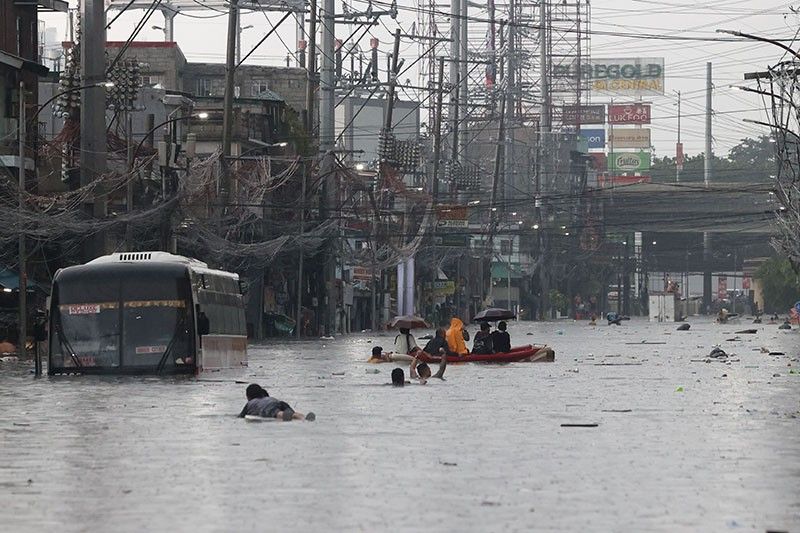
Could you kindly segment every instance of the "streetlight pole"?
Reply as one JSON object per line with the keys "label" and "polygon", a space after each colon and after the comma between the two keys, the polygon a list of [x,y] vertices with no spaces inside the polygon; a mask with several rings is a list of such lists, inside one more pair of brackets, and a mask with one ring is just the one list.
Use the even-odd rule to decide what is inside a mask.
{"label": "streetlight pole", "polygon": [[19,324],[18,355],[21,359],[27,356],[27,284],[26,239],[24,229],[24,224],[22,219],[24,211],[25,173],[25,148],[26,126],[25,111],[24,82],[19,83],[19,127],[18,131],[19,141],[18,181],[19,249],[19,288]]}

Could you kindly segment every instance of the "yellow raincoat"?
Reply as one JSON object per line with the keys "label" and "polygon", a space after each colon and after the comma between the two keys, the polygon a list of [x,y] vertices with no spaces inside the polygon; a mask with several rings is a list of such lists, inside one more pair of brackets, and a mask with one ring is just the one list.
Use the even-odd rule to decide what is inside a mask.
{"label": "yellow raincoat", "polygon": [[446,339],[450,350],[461,355],[465,355],[469,353],[464,340],[463,331],[463,322],[458,318],[452,318],[450,327],[446,333]]}

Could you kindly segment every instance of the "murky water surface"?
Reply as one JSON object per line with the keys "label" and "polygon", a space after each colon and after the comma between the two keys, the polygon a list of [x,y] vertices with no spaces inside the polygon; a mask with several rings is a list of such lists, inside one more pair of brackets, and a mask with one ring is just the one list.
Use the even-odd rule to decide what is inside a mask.
{"label": "murky water surface", "polygon": [[[393,364],[369,365],[364,362],[372,345],[368,335],[331,340],[252,346],[250,368],[231,378],[211,374],[199,380],[140,378],[31,378],[28,365],[3,363],[0,367],[0,531],[43,531],[451,531],[753,531],[800,530],[800,331],[780,332],[775,325],[717,325],[695,319],[691,332],[677,332],[675,324],[626,323],[620,328],[571,323],[519,323],[510,327],[514,344],[545,340],[555,348],[558,358],[553,364],[451,365],[443,382],[397,389],[385,386]],[[244,403],[244,387],[232,378],[260,383],[301,412],[316,411],[317,422],[248,423],[235,417]],[[701,362],[715,343],[736,354],[730,363]],[[565,423],[598,423],[594,428],[560,427]],[[736,330],[758,326],[756,335],[734,335]],[[384,347],[392,344],[388,335],[376,338]],[[767,355],[762,348],[786,355]]]}

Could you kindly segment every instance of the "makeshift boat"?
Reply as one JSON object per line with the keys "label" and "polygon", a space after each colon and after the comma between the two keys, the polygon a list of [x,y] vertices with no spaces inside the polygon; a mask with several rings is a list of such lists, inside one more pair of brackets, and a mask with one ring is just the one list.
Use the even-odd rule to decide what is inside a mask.
{"label": "makeshift boat", "polygon": [[[469,354],[462,356],[454,357],[448,357],[448,363],[476,362],[487,363],[533,362],[553,362],[555,358],[555,354],[551,347],[544,345],[524,345],[526,346],[513,347],[510,351],[505,353],[483,354]],[[435,356],[421,351],[418,356],[418,360],[428,363],[438,363],[440,360],[440,356]]]}

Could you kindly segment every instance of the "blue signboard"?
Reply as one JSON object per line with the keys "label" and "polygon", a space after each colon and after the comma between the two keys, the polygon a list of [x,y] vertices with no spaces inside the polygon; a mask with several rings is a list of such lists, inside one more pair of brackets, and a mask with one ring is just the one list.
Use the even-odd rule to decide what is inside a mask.
{"label": "blue signboard", "polygon": [[589,149],[600,149],[605,148],[605,129],[601,128],[596,129],[580,129],[580,136],[587,140]]}

